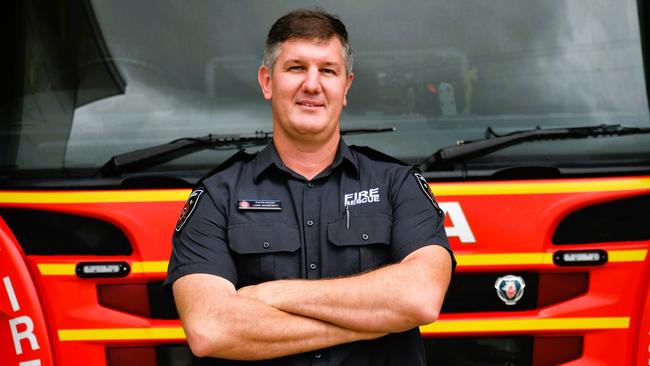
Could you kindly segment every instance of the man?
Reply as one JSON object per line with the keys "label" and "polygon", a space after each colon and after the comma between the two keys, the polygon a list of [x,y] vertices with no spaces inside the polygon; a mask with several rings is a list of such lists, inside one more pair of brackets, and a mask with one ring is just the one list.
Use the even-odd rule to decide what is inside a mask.
{"label": "man", "polygon": [[455,264],[444,231],[442,214],[423,179],[410,168],[368,148],[348,148],[339,136],[339,118],[352,82],[352,52],[345,27],[338,18],[321,11],[298,10],[279,18],[269,32],[263,65],[257,75],[265,99],[272,101],[274,141],[256,156],[240,152],[200,182],[191,195],[177,224],[166,286],[173,284],[173,293],[190,348],[196,356],[217,358],[214,364],[231,364],[224,360],[258,360],[260,365],[424,365],[424,353],[418,326],[436,321]]}

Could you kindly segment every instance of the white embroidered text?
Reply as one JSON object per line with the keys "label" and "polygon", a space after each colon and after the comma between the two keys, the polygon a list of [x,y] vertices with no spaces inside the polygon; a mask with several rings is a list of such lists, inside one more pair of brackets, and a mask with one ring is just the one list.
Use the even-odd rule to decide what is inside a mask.
{"label": "white embroidered text", "polygon": [[380,202],[379,195],[379,188],[373,188],[371,189],[362,191],[349,194],[345,194],[344,199],[344,205],[348,206],[366,203]]}

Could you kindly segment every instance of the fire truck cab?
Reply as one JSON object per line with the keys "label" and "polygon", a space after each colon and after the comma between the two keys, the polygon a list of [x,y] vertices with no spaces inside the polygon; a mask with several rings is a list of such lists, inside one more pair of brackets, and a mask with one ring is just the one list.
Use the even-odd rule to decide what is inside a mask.
{"label": "fire truck cab", "polygon": [[[419,167],[446,214],[445,228],[459,264],[438,322],[421,326],[429,365],[650,365],[650,113],[648,101],[648,2],[631,0],[519,1],[394,1],[356,2],[336,1],[319,4],[345,21],[353,43],[355,78],[340,122],[346,143],[369,146]],[[271,140],[271,107],[262,97],[256,80],[266,33],[274,20],[296,6],[314,7],[320,2],[262,1],[224,1],[26,0],[3,3],[3,45],[7,48],[0,62],[3,79],[0,102],[0,358],[6,366],[67,365],[188,365],[198,362],[190,352],[172,299],[162,291],[174,227],[192,187],[199,179],[241,149],[254,153]]]}

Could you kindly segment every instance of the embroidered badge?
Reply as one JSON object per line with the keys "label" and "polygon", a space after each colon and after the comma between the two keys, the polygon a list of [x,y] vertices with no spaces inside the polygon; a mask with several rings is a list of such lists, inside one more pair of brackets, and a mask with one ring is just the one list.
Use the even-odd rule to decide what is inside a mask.
{"label": "embroidered badge", "polygon": [[237,206],[239,210],[268,210],[279,211],[282,209],[280,200],[238,200],[238,206]]}
{"label": "embroidered badge", "polygon": [[353,206],[359,204],[380,202],[379,188],[372,188],[368,190],[364,190],[357,192],[344,195],[344,206]]}
{"label": "embroidered badge", "polygon": [[188,198],[182,210],[176,226],[176,232],[179,232],[192,214],[201,195],[205,191],[198,189],[192,192]]}
{"label": "embroidered badge", "polygon": [[432,191],[431,190],[429,185],[425,178],[419,173],[415,172],[413,172],[414,175],[421,189],[433,205],[436,210],[440,213],[442,213],[442,211],[439,206]]}

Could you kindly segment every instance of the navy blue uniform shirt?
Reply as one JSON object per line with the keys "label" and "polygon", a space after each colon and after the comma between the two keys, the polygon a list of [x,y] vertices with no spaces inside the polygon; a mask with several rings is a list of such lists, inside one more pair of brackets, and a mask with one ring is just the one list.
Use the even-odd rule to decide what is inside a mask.
{"label": "navy blue uniform shirt", "polygon": [[[206,273],[226,278],[238,288],[267,281],[292,278],[311,279],[331,278],[357,274],[400,261],[414,251],[428,245],[441,245],[451,253],[445,232],[443,215],[422,178],[411,168],[369,148],[348,146],[341,140],[333,164],[310,181],[292,171],[283,164],[272,143],[256,155],[240,153],[201,181],[191,194],[178,221],[173,238],[173,249],[164,286],[168,287],[178,278],[191,273]],[[253,363],[211,359],[209,364],[224,365],[254,364],[259,365],[424,365],[424,350],[418,327],[402,333],[390,334],[376,340],[355,342],[313,352]]]}

